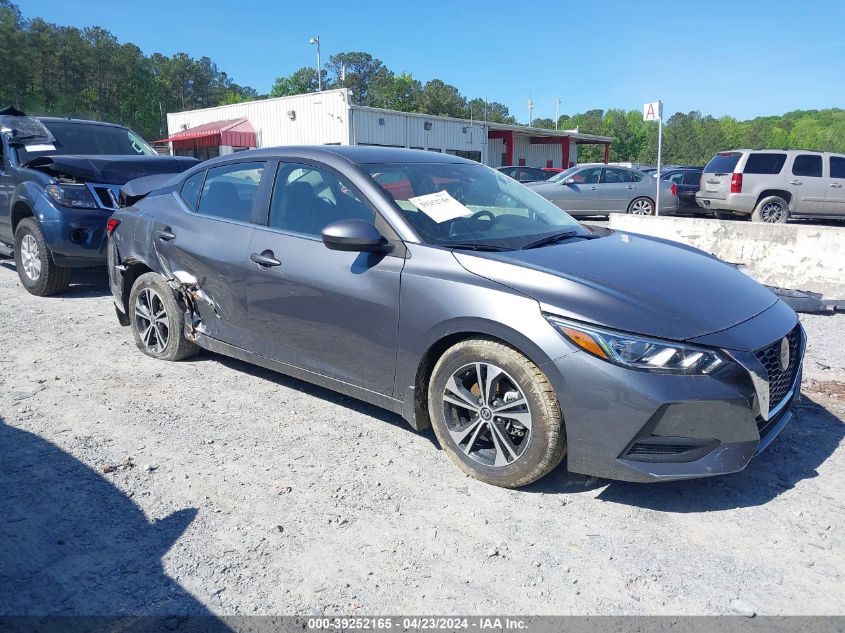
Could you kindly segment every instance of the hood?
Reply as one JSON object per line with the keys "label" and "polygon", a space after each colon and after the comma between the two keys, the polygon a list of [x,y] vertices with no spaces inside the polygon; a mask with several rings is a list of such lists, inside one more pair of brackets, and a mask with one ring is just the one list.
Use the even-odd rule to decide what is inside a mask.
{"label": "hood", "polygon": [[28,162],[24,167],[44,172],[55,177],[69,177],[79,180],[105,184],[113,184],[122,185],[130,180],[156,174],[179,173],[198,163],[197,159],[188,157],[164,156],[99,155],[95,156],[67,155],[40,156]]}
{"label": "hood", "polygon": [[510,287],[536,299],[544,311],[614,329],[675,340],[686,340],[723,330],[758,315],[778,301],[777,297],[765,288],[733,267],[702,251],[669,241],[627,233],[615,232],[599,239],[574,241],[534,249],[504,252],[455,253],[458,262],[470,272]]}

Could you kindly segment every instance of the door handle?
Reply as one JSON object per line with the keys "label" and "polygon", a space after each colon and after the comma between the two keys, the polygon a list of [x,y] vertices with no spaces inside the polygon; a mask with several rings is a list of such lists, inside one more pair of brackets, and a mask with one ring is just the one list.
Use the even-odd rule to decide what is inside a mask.
{"label": "door handle", "polygon": [[599,188],[595,186],[591,186],[590,189],[591,190],[596,190]]}
{"label": "door handle", "polygon": [[631,190],[635,188],[635,186],[633,185],[627,185],[627,189]]}
{"label": "door handle", "polygon": [[843,185],[840,183],[832,183],[829,185],[833,188],[842,188]]}
{"label": "door handle", "polygon": [[789,184],[794,185],[801,185],[802,183],[802,181],[796,179],[794,179],[790,181],[789,180]]}
{"label": "door handle", "polygon": [[171,231],[170,227],[156,231],[155,234],[158,239],[162,241],[169,241],[175,239],[176,235]]}
{"label": "door handle", "polygon": [[250,256],[250,260],[260,266],[267,268],[273,267],[281,265],[281,261],[275,258],[273,251],[269,250],[266,250],[260,253],[252,253]]}

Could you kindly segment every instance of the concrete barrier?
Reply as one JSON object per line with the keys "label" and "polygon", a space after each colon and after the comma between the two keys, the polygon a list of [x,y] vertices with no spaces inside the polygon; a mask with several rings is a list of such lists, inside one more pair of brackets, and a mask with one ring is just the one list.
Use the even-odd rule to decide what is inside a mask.
{"label": "concrete barrier", "polygon": [[839,306],[845,308],[845,228],[811,225],[789,224],[765,224],[746,221],[724,221],[700,218],[636,216],[623,214],[611,214],[608,226],[617,230],[654,236],[688,244],[713,254],[727,262],[740,265],[746,273],[767,286],[814,294],[830,307]]}

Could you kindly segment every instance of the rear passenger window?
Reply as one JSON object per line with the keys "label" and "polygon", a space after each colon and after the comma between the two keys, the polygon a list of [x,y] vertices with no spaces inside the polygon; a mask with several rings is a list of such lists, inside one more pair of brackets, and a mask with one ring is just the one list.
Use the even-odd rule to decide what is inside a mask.
{"label": "rear passenger window", "polygon": [[830,178],[845,179],[845,157],[830,156]]}
{"label": "rear passenger window", "polygon": [[196,210],[203,181],[206,172],[203,170],[194,174],[185,180],[181,189],[181,196],[184,201],[191,209]]}
{"label": "rear passenger window", "polygon": [[210,169],[204,183],[199,204],[198,212],[203,215],[244,222],[250,222],[252,209],[265,168],[265,163],[238,163]]}
{"label": "rear passenger window", "polygon": [[675,172],[675,173],[664,175],[662,179],[677,184],[682,184],[684,177],[684,172]]}
{"label": "rear passenger window", "polygon": [[792,169],[792,174],[797,176],[814,177],[822,177],[822,159],[820,155],[803,154],[795,157]]}
{"label": "rear passenger window", "polygon": [[786,154],[778,153],[754,153],[749,155],[742,173],[749,174],[765,174],[772,175],[780,173],[786,160]]}
{"label": "rear passenger window", "polygon": [[605,178],[604,182],[610,184],[616,184],[630,182],[630,177],[629,172],[622,170],[610,168],[605,168]]}

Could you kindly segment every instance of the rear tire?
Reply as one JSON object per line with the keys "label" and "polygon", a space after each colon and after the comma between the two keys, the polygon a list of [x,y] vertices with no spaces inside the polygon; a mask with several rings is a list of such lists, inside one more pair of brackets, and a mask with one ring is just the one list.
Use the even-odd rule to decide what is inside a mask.
{"label": "rear tire", "polygon": [[775,223],[786,223],[789,218],[789,207],[787,201],[778,196],[770,196],[760,200],[751,215],[752,222]]}
{"label": "rear tire", "polygon": [[196,344],[185,337],[184,328],[184,311],[178,304],[174,292],[161,276],[156,273],[150,272],[139,276],[132,287],[128,304],[130,325],[136,345],[143,353],[154,358],[170,361],[178,361],[196,354],[201,350]]}
{"label": "rear tire", "polygon": [[30,294],[43,297],[54,295],[65,291],[70,283],[71,269],[56,265],[38,224],[34,218],[28,217],[20,221],[15,231],[15,264],[21,283]]}
{"label": "rear tire", "polygon": [[627,213],[634,215],[653,216],[655,207],[654,203],[650,198],[644,197],[639,197],[632,200],[627,209]]}
{"label": "rear tire", "polygon": [[478,338],[460,342],[445,352],[435,365],[428,387],[428,409],[434,432],[448,457],[467,474],[488,484],[514,489],[535,482],[559,465],[566,453],[566,440],[560,408],[555,392],[542,371],[520,352],[498,341]]}

